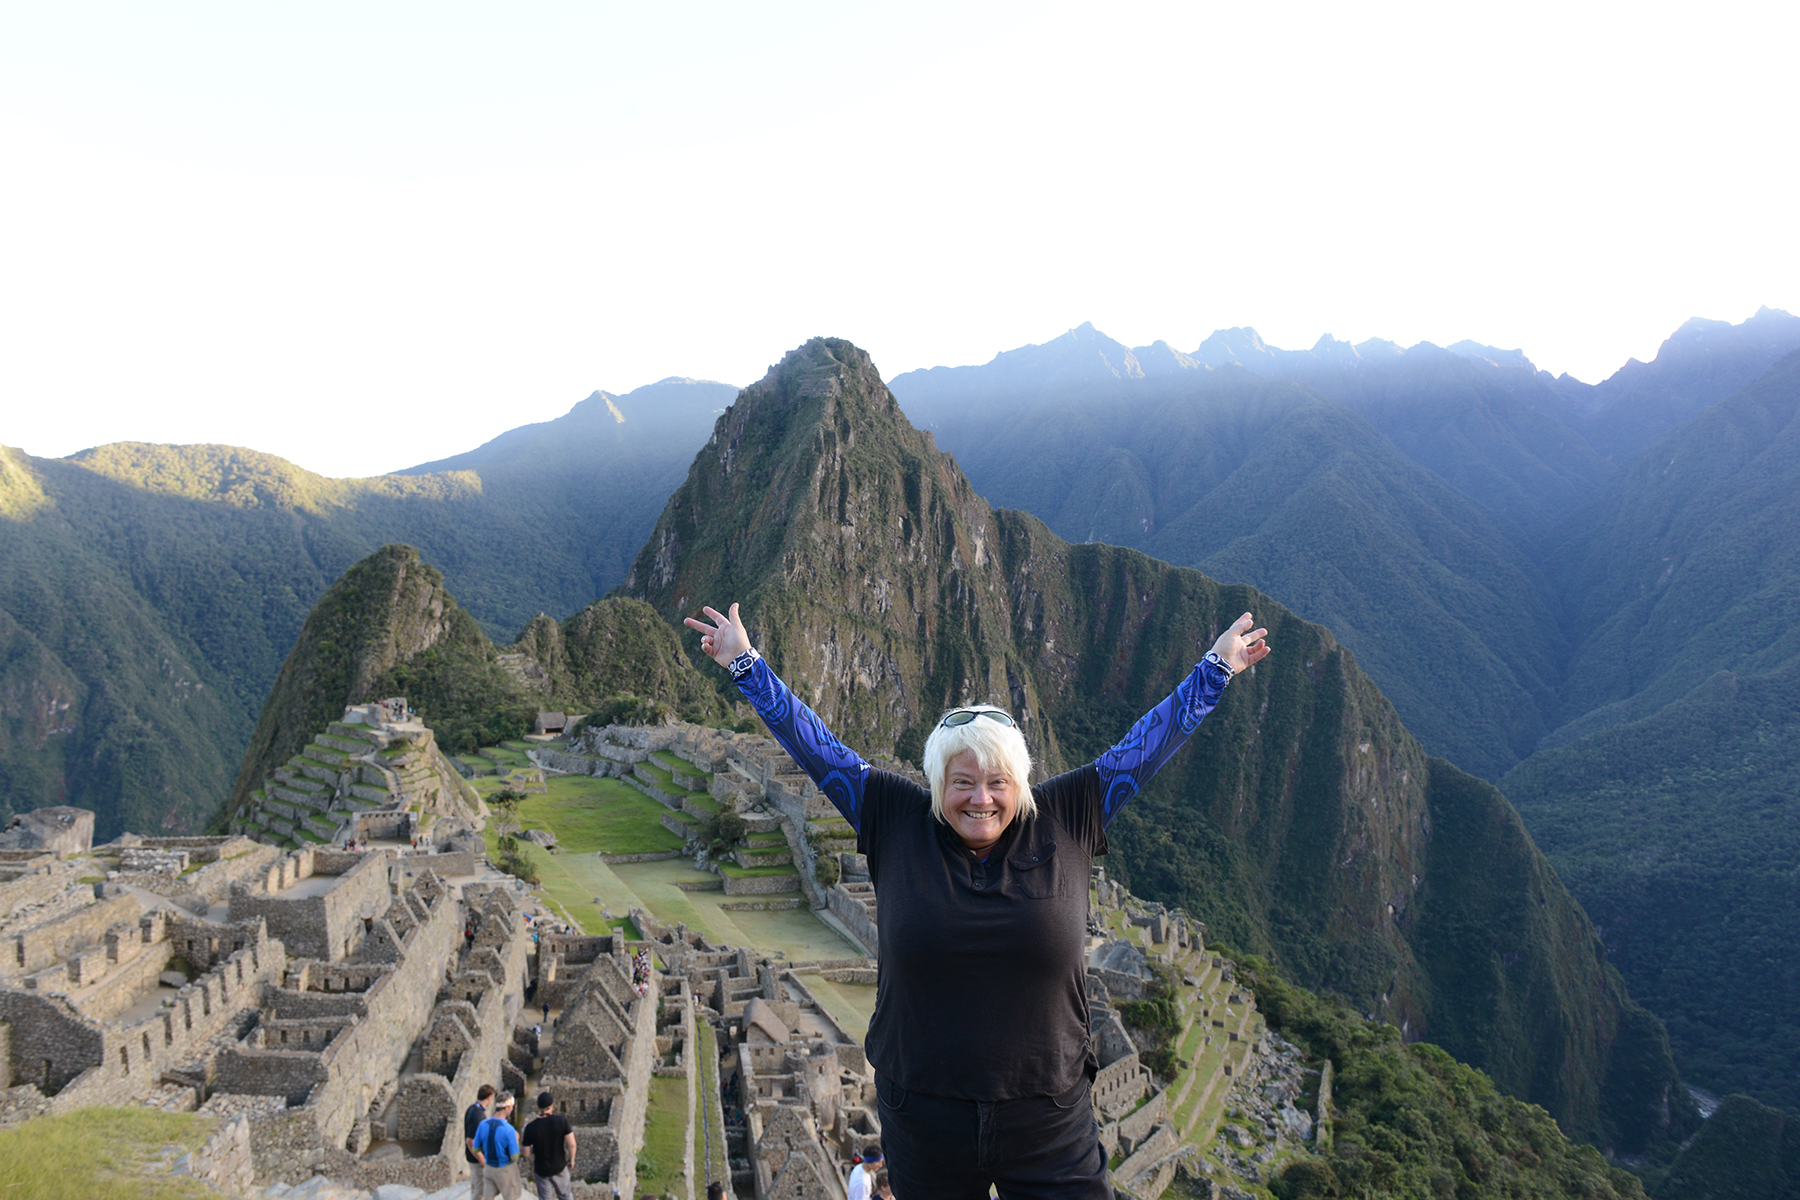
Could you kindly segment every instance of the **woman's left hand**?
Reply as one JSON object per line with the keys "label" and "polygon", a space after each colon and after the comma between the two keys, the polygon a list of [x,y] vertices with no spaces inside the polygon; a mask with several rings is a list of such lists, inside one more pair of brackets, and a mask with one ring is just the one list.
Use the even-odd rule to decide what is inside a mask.
{"label": "woman's left hand", "polygon": [[1255,618],[1247,611],[1217,639],[1212,649],[1235,673],[1257,663],[1271,651],[1265,640],[1267,633],[1265,628],[1251,629]]}
{"label": "woman's left hand", "polygon": [[739,605],[734,602],[729,607],[728,614],[723,614],[710,607],[703,606],[702,611],[715,623],[710,626],[703,621],[690,617],[683,619],[687,626],[702,633],[702,650],[722,666],[729,667],[733,659],[750,647],[750,641],[739,614]]}

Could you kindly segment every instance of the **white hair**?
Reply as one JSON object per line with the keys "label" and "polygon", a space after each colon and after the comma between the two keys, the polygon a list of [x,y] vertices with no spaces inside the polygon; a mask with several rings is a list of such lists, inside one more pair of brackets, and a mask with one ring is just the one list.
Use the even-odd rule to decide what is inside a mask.
{"label": "white hair", "polygon": [[[1031,758],[1022,733],[1016,725],[977,718],[961,725],[947,726],[940,721],[926,741],[921,767],[930,784],[932,815],[940,821],[946,821],[943,802],[951,762],[963,752],[972,752],[983,771],[997,770],[1012,780],[1018,795],[1017,818],[1026,819],[1036,816],[1037,806],[1030,788]],[[966,705],[948,711],[992,712],[1005,713],[1004,709],[989,705]]]}

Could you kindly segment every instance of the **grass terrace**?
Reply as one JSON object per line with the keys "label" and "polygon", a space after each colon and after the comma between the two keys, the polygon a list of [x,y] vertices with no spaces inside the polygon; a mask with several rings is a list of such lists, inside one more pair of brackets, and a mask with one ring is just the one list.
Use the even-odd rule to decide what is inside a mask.
{"label": "grass terrace", "polygon": [[687,1079],[656,1076],[651,1079],[647,1106],[643,1149],[639,1152],[637,1183],[639,1191],[659,1195],[673,1195],[687,1192],[687,1180],[682,1171],[688,1126]]}
{"label": "grass terrace", "polygon": [[717,864],[721,874],[733,878],[760,878],[774,876],[792,876],[798,884],[798,872],[793,866],[787,865],[744,868],[732,863],[724,862]]}
{"label": "grass terrace", "polygon": [[167,1176],[168,1167],[178,1155],[198,1148],[217,1126],[216,1120],[139,1108],[95,1108],[64,1115],[32,1118],[27,1124],[0,1130],[0,1176],[10,1194],[40,1200],[190,1200],[216,1197],[219,1193],[190,1178]]}

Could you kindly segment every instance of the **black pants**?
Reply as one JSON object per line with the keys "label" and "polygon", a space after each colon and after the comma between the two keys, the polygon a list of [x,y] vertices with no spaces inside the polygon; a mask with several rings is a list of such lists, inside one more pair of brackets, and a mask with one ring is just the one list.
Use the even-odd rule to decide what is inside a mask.
{"label": "black pants", "polygon": [[893,1192],[904,1200],[986,1200],[992,1184],[1002,1200],[1112,1200],[1113,1194],[1091,1104],[1091,1082],[1085,1079],[1065,1095],[982,1103],[908,1091],[879,1076],[877,1080],[883,1147]]}

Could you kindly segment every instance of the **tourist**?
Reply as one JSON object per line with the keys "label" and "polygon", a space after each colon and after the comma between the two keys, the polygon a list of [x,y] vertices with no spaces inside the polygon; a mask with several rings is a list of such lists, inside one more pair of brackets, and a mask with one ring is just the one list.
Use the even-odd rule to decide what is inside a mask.
{"label": "tourist", "polygon": [[477,1200],[487,1200],[491,1196],[509,1200],[519,1200],[522,1186],[516,1162],[519,1152],[519,1138],[511,1123],[515,1100],[510,1092],[502,1091],[496,1096],[494,1114],[480,1124],[473,1140],[474,1150],[481,1164],[481,1186]]}
{"label": "tourist", "polygon": [[980,1200],[995,1186],[1001,1197],[1112,1197],[1090,1092],[1098,1066],[1089,1028],[1084,952],[1091,861],[1107,850],[1106,827],[1186,741],[1221,698],[1230,679],[1267,656],[1266,634],[1247,612],[1231,625],[1181,683],[1100,759],[1032,787],[1026,740],[1009,712],[982,704],[952,709],[938,719],[923,748],[928,788],[872,767],[844,747],[755,652],[734,603],[727,614],[705,607],[712,624],[688,617],[705,653],[725,668],[774,736],[855,829],[880,904],[878,993],[865,1047],[874,1069],[882,1135],[894,1188],[910,1197]]}
{"label": "tourist", "polygon": [[894,1195],[891,1189],[888,1173],[885,1168],[877,1171],[873,1183],[875,1200],[894,1200]]}
{"label": "tourist", "polygon": [[713,1181],[708,1184],[706,1194],[706,1200],[724,1200],[724,1185],[718,1181]]}
{"label": "tourist", "polygon": [[471,1195],[478,1200],[480,1177],[479,1160],[474,1150],[474,1137],[481,1123],[488,1115],[490,1102],[496,1090],[491,1084],[484,1084],[479,1087],[476,1103],[469,1106],[464,1115],[465,1159],[471,1166]]}
{"label": "tourist", "polygon": [[523,1153],[531,1157],[538,1200],[572,1200],[571,1168],[576,1154],[576,1141],[569,1118],[554,1112],[554,1096],[546,1090],[537,1097],[538,1117],[525,1126],[522,1137]]}
{"label": "tourist", "polygon": [[847,1183],[847,1200],[870,1200],[872,1194],[872,1185],[875,1172],[881,1168],[882,1160],[882,1150],[879,1144],[872,1144],[863,1153],[860,1163],[852,1166]]}

